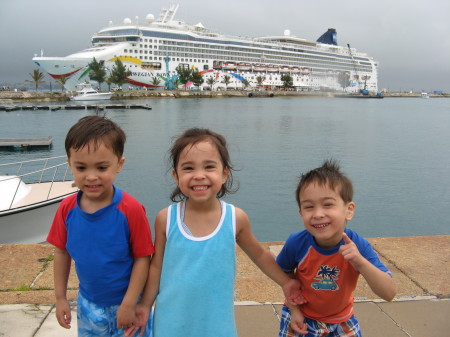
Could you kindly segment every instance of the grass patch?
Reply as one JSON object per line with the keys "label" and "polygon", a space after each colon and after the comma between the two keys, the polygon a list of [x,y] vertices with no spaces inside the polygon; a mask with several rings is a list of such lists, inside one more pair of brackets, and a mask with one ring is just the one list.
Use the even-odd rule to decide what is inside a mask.
{"label": "grass patch", "polygon": [[31,291],[31,288],[27,285],[22,285],[16,288],[12,289],[12,291]]}

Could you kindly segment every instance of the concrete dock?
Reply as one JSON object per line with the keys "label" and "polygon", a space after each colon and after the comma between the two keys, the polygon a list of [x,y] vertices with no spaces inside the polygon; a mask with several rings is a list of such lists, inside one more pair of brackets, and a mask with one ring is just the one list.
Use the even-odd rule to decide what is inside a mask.
{"label": "concrete dock", "polygon": [[1,138],[0,141],[0,147],[51,147],[52,143],[53,140],[51,136],[43,138]]}
{"label": "concrete dock", "polygon": [[[354,293],[356,315],[360,322],[364,337],[395,337],[406,336],[421,337],[450,336],[450,240],[450,236],[428,236],[424,237],[375,238],[368,239],[393,274],[397,287],[397,295],[393,302],[388,303],[378,298],[372,293],[364,279],[360,278],[357,289]],[[78,287],[78,281],[74,270],[70,273],[68,296],[73,304],[72,328],[68,330],[59,327],[54,314],[53,279],[53,248],[49,245],[0,245],[0,336],[76,336],[76,304],[75,300]],[[263,274],[248,258],[238,247],[237,252],[237,272],[235,292],[235,308],[239,337],[277,337],[279,318],[283,296],[279,287]],[[265,242],[264,246],[276,255],[282,247],[283,242]]]}

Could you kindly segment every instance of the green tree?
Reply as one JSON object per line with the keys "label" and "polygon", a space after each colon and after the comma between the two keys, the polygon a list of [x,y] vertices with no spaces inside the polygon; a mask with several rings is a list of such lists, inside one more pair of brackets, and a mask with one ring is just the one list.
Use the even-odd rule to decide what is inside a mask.
{"label": "green tree", "polygon": [[245,90],[249,85],[250,84],[248,80],[245,80],[243,81],[242,82]]}
{"label": "green tree", "polygon": [[108,91],[112,90],[111,89],[111,85],[115,82],[113,82],[113,78],[110,76],[109,75],[106,79],[106,81],[105,81],[108,86]]}
{"label": "green tree", "polygon": [[159,78],[157,76],[153,77],[152,84],[152,85],[156,87],[159,86],[160,82],[161,82]]}
{"label": "green tree", "polygon": [[192,73],[191,80],[196,87],[198,87],[204,83],[204,80],[202,76],[199,72],[195,71]]}
{"label": "green tree", "polygon": [[176,70],[179,81],[182,83],[180,84],[185,84],[193,79],[192,78],[193,71],[191,68],[187,68],[180,65],[176,68]]}
{"label": "green tree", "polygon": [[287,73],[288,74],[283,74],[281,77],[281,81],[283,82],[283,86],[285,90],[288,88],[294,87],[293,86],[293,79],[291,75]]}
{"label": "green tree", "polygon": [[223,82],[226,86],[226,89],[230,83],[231,79],[232,78],[228,75],[225,75],[223,81]]}
{"label": "green tree", "polygon": [[57,84],[58,82],[61,86],[61,91],[64,91],[64,87],[67,81],[67,77],[63,76],[62,76],[58,79],[57,80]]}
{"label": "green tree", "polygon": [[45,83],[44,78],[45,74],[41,72],[40,71],[39,69],[35,69],[34,71],[33,69],[33,73],[29,73],[30,77],[31,75],[32,80],[26,80],[26,82],[33,83],[35,86],[35,90],[37,91],[39,84],[43,84]]}
{"label": "green tree", "polygon": [[131,76],[132,72],[131,71],[126,69],[122,62],[118,59],[116,59],[115,64],[112,69],[111,72],[112,82],[115,83],[120,87],[125,83],[126,83],[126,78],[130,76]]}
{"label": "green tree", "polygon": [[106,70],[104,69],[104,65],[103,61],[97,62],[98,61],[94,57],[92,62],[88,64],[90,69],[89,75],[89,78],[94,81],[98,82],[100,89],[102,83],[105,82],[106,78]]}
{"label": "green tree", "polygon": [[256,78],[258,86],[262,86],[264,81],[265,81],[265,77],[260,75],[258,76],[256,77],[258,78]]}
{"label": "green tree", "polygon": [[206,80],[208,81],[206,81],[209,86],[210,86],[211,90],[213,90],[213,86],[216,82],[216,80],[212,77],[211,77]]}

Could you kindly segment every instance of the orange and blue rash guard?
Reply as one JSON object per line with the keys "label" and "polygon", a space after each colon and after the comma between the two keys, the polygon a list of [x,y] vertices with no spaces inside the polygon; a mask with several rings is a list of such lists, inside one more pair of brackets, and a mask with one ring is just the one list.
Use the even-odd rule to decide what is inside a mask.
{"label": "orange and blue rash guard", "polygon": [[[303,287],[302,291],[307,302],[300,307],[305,317],[322,322],[333,324],[344,322],[351,318],[354,313],[353,306],[354,299],[352,293],[356,288],[359,272],[339,254],[339,247],[344,243],[343,239],[336,247],[325,249],[319,247],[310,233],[305,230],[290,235],[277,258],[277,263],[287,273],[295,273],[296,278],[300,281]],[[346,228],[345,232],[356,245],[363,256],[376,267],[392,276],[389,270],[381,261],[369,242],[352,230]]]}

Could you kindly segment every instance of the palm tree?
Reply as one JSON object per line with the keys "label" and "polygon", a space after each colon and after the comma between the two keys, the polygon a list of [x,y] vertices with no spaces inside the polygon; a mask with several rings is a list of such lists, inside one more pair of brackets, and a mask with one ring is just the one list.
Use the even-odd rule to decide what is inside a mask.
{"label": "palm tree", "polygon": [[64,87],[67,81],[67,77],[63,76],[62,76],[58,79],[57,80],[57,84],[58,82],[61,86],[61,91],[64,91]]}
{"label": "palm tree", "polygon": [[156,87],[159,86],[160,82],[161,82],[159,78],[157,76],[153,77],[152,84],[152,85]]}
{"label": "palm tree", "polygon": [[209,77],[211,78],[208,78],[206,82],[207,82],[207,83],[210,87],[212,91],[213,89],[213,85],[214,85],[216,81],[213,77]]}
{"label": "palm tree", "polygon": [[260,86],[262,86],[265,79],[265,77],[260,75],[258,76],[256,77],[258,78],[256,78],[258,86],[262,87]]}
{"label": "palm tree", "polygon": [[33,69],[33,73],[29,73],[32,79],[33,80],[27,80],[26,82],[34,83],[35,87],[36,92],[37,91],[39,84],[43,84],[46,82],[42,79],[44,79],[45,74],[41,72],[40,71],[39,69],[35,69],[34,71]]}
{"label": "palm tree", "polygon": [[229,75],[225,75],[224,78],[223,82],[226,86],[226,90],[229,83],[230,83],[231,77]]}

